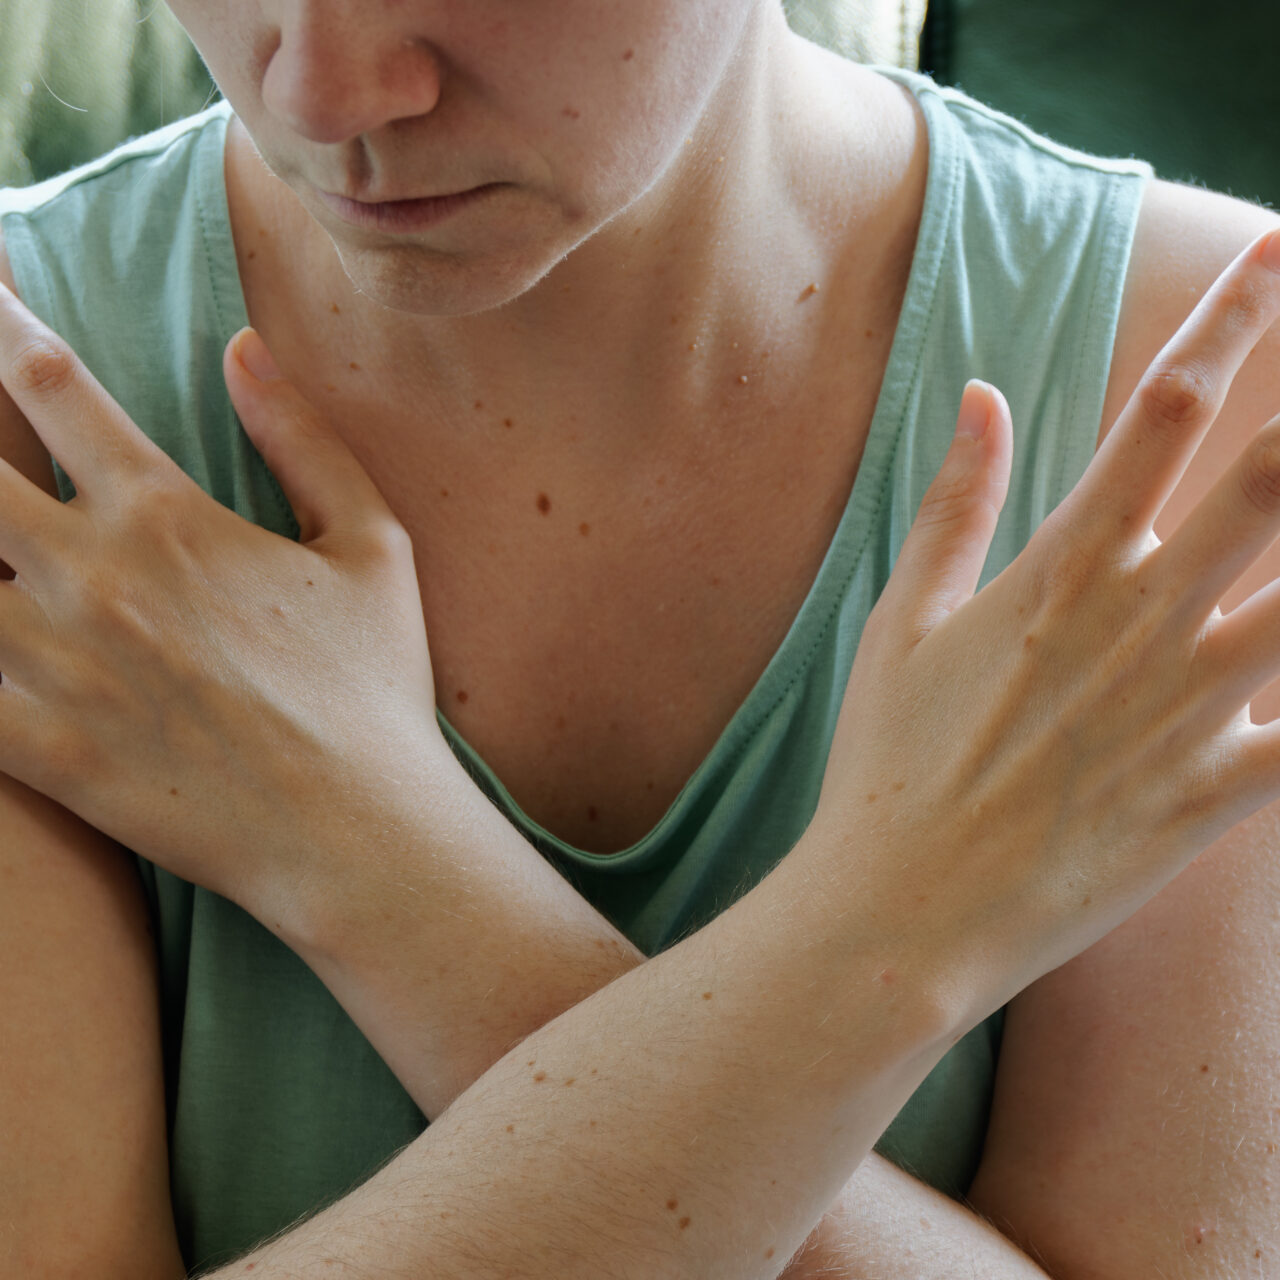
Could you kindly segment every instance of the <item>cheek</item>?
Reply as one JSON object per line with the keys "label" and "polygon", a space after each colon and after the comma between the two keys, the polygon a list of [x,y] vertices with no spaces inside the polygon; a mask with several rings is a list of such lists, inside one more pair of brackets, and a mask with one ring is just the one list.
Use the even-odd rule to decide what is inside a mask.
{"label": "cheek", "polygon": [[580,200],[593,205],[607,205],[612,213],[642,195],[660,177],[683,145],[685,130],[681,118],[652,113],[616,112],[607,109],[590,116],[586,107],[574,107],[581,115],[571,122],[576,128],[562,131],[562,154],[566,162],[565,174]]}
{"label": "cheek", "polygon": [[548,9],[534,4],[521,12],[511,9],[483,46],[473,43],[470,31],[458,52],[470,66],[480,95],[489,99],[498,118],[517,123],[526,143],[548,161],[562,190],[575,178],[585,199],[589,190],[616,197],[643,191],[680,155],[742,41],[746,22],[760,0],[555,0],[553,24]]}
{"label": "cheek", "polygon": [[561,87],[548,97],[539,121],[539,135],[530,141],[550,166],[556,186],[576,203],[609,205],[612,211],[647,191],[685,151],[687,141],[695,131],[707,98],[705,81],[685,74],[687,68],[647,66],[643,48],[625,44],[608,52],[612,65],[582,69],[579,74],[558,79]]}

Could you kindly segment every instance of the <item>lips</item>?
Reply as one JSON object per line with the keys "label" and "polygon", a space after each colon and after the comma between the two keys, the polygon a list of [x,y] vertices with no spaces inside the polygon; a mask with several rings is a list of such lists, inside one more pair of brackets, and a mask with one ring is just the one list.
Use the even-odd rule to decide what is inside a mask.
{"label": "lips", "polygon": [[420,194],[408,196],[385,196],[376,198],[360,197],[346,193],[325,191],[324,194],[355,203],[370,205],[397,204],[405,204],[417,201],[431,199],[441,199],[463,194],[476,188],[469,188],[452,191],[430,194]]}
{"label": "lips", "polygon": [[498,191],[506,184],[494,183],[443,196],[380,202],[356,201],[318,189],[318,196],[334,213],[352,225],[385,233],[400,234],[424,230],[439,223]]}

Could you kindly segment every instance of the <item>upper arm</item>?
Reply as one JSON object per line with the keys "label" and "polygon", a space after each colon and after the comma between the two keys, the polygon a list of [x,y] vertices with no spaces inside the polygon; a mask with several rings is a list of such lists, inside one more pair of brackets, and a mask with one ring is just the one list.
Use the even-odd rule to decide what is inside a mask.
{"label": "upper arm", "polygon": [[[155,954],[137,870],[118,846],[59,806],[0,773],[0,1123],[0,1274],[36,1279],[91,1276],[96,1280],[170,1280],[185,1273],[174,1230],[170,1199]],[[0,455],[51,493],[56,492],[50,460],[27,422],[0,386]],[[14,288],[9,266],[0,242],[0,280]]]}
{"label": "upper arm", "polygon": [[[972,1204],[1032,1253],[1057,1280],[1273,1274],[1280,1266],[1280,923],[1280,805],[1274,805],[1228,832],[1135,915],[1088,950],[1027,988],[1009,1006],[987,1145],[970,1197]],[[1280,222],[1270,211],[1191,188],[1153,182],[1142,210],[1102,425],[1104,436],[1153,358],[1224,267],[1257,236]],[[1233,385],[1226,404],[1155,527],[1165,538],[1262,425],[1280,411],[1280,330],[1277,324],[1255,349]],[[1225,599],[1224,610],[1280,574],[1280,550],[1273,548]],[[1253,703],[1255,720],[1280,714],[1275,684]]]}

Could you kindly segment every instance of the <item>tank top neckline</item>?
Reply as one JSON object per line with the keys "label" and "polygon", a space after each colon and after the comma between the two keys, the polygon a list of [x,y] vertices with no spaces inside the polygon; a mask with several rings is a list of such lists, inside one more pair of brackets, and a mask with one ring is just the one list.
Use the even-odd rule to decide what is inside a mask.
{"label": "tank top neckline", "polygon": [[[934,87],[928,78],[894,66],[867,67],[903,85],[913,94],[924,116],[928,145],[925,196],[905,294],[863,453],[843,514],[808,592],[777,649],[714,743],[655,826],[626,850],[598,854],[568,844],[526,814],[486,762],[437,707],[437,723],[466,770],[517,827],[544,853],[599,870],[633,873],[650,869],[662,856],[669,837],[680,828],[682,816],[755,736],[793,685],[800,680],[834,620],[841,599],[875,528],[898,439],[909,418],[909,394],[920,373],[923,336],[937,286],[955,195],[957,154],[946,133],[949,120],[941,95],[922,91]],[[232,232],[225,178],[225,148],[232,107],[225,99],[208,110],[217,122],[211,147],[219,168],[208,188],[213,194],[214,241],[218,248],[209,265],[218,294],[230,302],[232,327],[220,338],[224,346],[234,332],[250,323]]]}

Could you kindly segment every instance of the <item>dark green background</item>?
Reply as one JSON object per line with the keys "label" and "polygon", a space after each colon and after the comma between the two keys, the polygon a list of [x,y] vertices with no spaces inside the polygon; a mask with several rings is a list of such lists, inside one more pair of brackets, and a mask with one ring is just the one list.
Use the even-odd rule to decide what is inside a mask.
{"label": "dark green background", "polygon": [[1277,117],[1280,112],[1280,0],[1228,0],[1215,4],[1199,0],[1064,0],[931,0],[921,44],[921,68],[1058,141],[1096,154],[1140,157],[1151,162],[1160,178],[1196,183],[1274,207],[1280,200]]}

